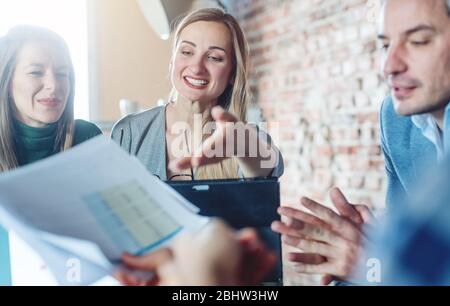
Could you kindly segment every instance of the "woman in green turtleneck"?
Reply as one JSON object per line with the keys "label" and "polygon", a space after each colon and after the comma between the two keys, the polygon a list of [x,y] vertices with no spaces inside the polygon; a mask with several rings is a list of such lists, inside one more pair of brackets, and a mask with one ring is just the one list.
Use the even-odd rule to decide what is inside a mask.
{"label": "woman in green turtleneck", "polygon": [[[15,119],[14,125],[15,137],[14,141],[16,146],[16,155],[18,162],[18,166],[26,165],[45,158],[55,154],[54,145],[58,128],[58,123],[53,123],[41,128],[37,128],[29,126]],[[91,123],[81,120],[75,120],[74,141],[74,145],[78,144],[102,133],[98,127]]]}
{"label": "woman in green turtleneck", "polygon": [[[38,161],[70,148],[102,133],[94,124],[80,120],[74,120],[74,98],[75,82],[74,71],[67,46],[63,39],[55,33],[46,29],[28,26],[15,27],[5,36],[0,38],[0,173],[9,171],[21,166]],[[11,283],[9,267],[9,254],[7,234],[0,226],[0,285],[7,285]]]}

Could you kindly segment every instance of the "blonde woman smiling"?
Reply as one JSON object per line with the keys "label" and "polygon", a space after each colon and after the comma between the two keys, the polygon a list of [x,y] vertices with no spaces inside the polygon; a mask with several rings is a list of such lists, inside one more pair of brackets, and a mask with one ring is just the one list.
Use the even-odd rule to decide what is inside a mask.
{"label": "blonde woman smiling", "polygon": [[[248,81],[249,50],[248,45],[242,30],[234,17],[218,9],[201,9],[188,15],[180,21],[174,35],[173,55],[170,66],[170,74],[173,88],[169,104],[140,113],[128,116],[119,121],[113,129],[112,136],[125,150],[139,158],[149,171],[164,180],[200,179],[222,179],[242,177],[280,177],[283,172],[283,164],[281,156],[266,134],[253,127],[246,125],[247,106],[251,98]],[[210,122],[215,124],[215,131],[208,131]],[[269,160],[273,163],[266,165]]]}

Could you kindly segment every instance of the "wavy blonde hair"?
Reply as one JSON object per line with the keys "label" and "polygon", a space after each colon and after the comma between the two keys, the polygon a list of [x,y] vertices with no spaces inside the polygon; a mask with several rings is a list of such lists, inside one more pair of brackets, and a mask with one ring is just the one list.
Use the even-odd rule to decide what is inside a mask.
{"label": "wavy blonde hair", "polygon": [[18,26],[11,29],[6,36],[0,37],[0,149],[0,172],[8,171],[16,168],[19,166],[16,154],[16,150],[14,140],[14,121],[15,111],[14,102],[12,98],[11,89],[12,80],[16,66],[18,54],[25,44],[29,42],[36,42],[44,41],[52,44],[66,53],[69,63],[69,73],[70,91],[66,107],[61,117],[58,121],[58,125],[54,148],[55,152],[63,151],[71,147],[73,143],[74,123],[74,101],[75,79],[73,66],[70,57],[69,50],[64,40],[57,34],[47,29],[33,26]]}
{"label": "wavy blonde hair", "polygon": [[[180,43],[180,37],[183,30],[188,26],[196,22],[204,21],[209,22],[215,22],[224,24],[230,32],[232,38],[233,56],[233,67],[231,77],[232,81],[218,99],[218,105],[219,105],[234,115],[242,122],[246,122],[247,107],[252,97],[248,80],[249,60],[249,46],[244,33],[241,27],[233,16],[220,9],[212,8],[207,8],[194,11],[185,16],[178,19],[174,25],[175,30],[173,44],[171,70],[175,56]],[[211,165],[199,168],[196,175],[196,179],[226,179],[238,177],[238,168],[236,158],[229,158],[215,165]],[[173,87],[169,101],[174,101],[177,94]],[[210,115],[204,122],[205,125],[213,121]]]}

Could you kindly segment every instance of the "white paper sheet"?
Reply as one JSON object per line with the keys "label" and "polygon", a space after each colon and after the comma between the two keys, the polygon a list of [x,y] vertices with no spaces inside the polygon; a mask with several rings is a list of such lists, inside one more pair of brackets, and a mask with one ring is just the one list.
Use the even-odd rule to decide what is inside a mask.
{"label": "white paper sheet", "polygon": [[103,136],[99,136],[68,151],[42,161],[5,174],[0,174],[0,223],[6,228],[15,232],[40,254],[59,283],[68,285],[73,284],[90,284],[108,275],[119,261],[124,251],[137,255],[146,253],[166,244],[175,236],[186,230],[195,232],[207,223],[208,219],[197,215],[198,209],[157,178],[149,174],[143,165],[135,158],[130,156],[110,140]]}

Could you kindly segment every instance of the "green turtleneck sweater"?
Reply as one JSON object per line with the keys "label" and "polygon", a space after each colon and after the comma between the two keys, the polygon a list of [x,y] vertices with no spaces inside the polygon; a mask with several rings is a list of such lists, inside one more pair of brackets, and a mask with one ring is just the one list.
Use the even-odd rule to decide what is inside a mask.
{"label": "green turtleneck sweater", "polygon": [[[43,128],[34,128],[26,125],[16,120],[14,125],[15,133],[16,156],[20,167],[43,159],[55,154],[54,142],[56,137],[57,129],[57,124],[55,123]],[[100,129],[94,124],[81,120],[75,120],[74,141],[74,145],[79,144],[102,133]]]}

